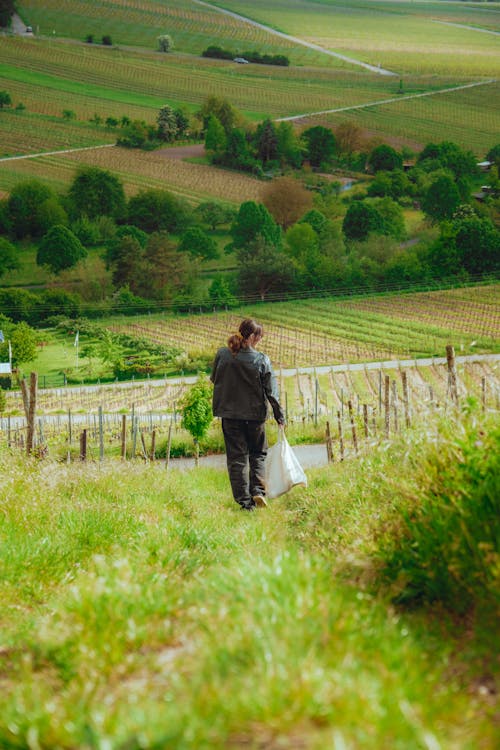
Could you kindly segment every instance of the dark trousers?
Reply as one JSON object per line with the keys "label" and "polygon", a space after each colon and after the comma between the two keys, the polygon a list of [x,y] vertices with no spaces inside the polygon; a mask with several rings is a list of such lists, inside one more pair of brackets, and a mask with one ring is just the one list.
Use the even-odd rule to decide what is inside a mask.
{"label": "dark trousers", "polygon": [[234,499],[243,507],[253,506],[252,496],[265,495],[265,478],[264,465],[267,452],[267,443],[265,429],[265,422],[249,420],[227,419],[223,418],[222,427],[225,442],[228,472]]}

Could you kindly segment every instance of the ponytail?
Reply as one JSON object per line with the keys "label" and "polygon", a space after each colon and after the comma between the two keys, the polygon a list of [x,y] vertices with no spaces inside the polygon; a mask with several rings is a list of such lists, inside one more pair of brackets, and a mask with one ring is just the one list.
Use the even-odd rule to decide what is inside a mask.
{"label": "ponytail", "polygon": [[246,348],[248,345],[248,338],[253,334],[262,337],[263,335],[263,330],[262,326],[252,319],[244,319],[240,325],[238,333],[232,334],[229,338],[227,344],[232,354],[235,355],[239,352],[241,348]]}

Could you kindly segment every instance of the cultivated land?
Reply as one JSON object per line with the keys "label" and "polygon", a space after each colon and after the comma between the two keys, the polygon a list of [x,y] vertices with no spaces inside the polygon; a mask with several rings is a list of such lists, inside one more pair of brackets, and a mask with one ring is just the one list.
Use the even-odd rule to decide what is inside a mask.
{"label": "cultivated land", "polygon": [[[498,85],[494,80],[500,69],[498,38],[500,11],[495,3],[482,8],[458,3],[349,3],[271,3],[227,3],[223,6],[304,40],[395,72],[395,77],[382,76],[292,42],[200,3],[177,0],[167,5],[160,3],[111,2],[97,7],[94,3],[24,2],[19,11],[36,32],[35,37],[3,38],[0,47],[0,87],[10,92],[15,106],[21,102],[27,109],[0,112],[0,153],[4,156],[115,142],[116,131],[88,122],[93,116],[138,118],[153,123],[161,104],[183,105],[194,112],[209,94],[223,95],[250,119],[279,118],[333,110],[337,111],[320,119],[334,125],[347,119],[357,122],[369,133],[417,150],[430,140],[452,139],[481,158],[496,141],[498,130]],[[286,54],[292,62],[289,68],[253,65],[244,66],[197,57],[210,43],[240,51],[251,49]],[[0,165],[0,189],[7,190],[18,181],[41,171],[36,162],[21,165],[5,162]],[[170,32],[176,41],[175,52],[166,56],[155,51],[157,34]],[[112,35],[116,48],[84,44],[84,36],[94,33],[97,42],[104,33]],[[446,93],[448,89],[472,83],[484,85]],[[71,109],[77,120],[63,121],[62,111]],[[424,98],[404,98],[427,92],[437,92]],[[301,120],[300,126],[313,123],[315,119]],[[155,157],[147,160],[154,172]],[[177,181],[174,173],[168,187]]]}

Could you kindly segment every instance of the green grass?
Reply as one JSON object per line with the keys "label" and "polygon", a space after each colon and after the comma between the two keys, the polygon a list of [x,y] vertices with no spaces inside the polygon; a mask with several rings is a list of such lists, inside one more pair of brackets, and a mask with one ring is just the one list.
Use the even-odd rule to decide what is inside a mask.
{"label": "green grass", "polygon": [[483,686],[497,678],[497,635],[492,620],[453,622],[440,606],[411,613],[391,604],[391,591],[380,584],[378,554],[380,533],[406,506],[405,492],[398,488],[404,471],[405,489],[419,482],[408,443],[384,446],[366,459],[309,472],[309,486],[277,499],[267,511],[243,515],[231,500],[226,472],[206,469],[183,473],[156,466],[123,468],[116,462],[85,466],[29,462],[0,448],[7,472],[0,488],[0,538],[2,621],[0,736],[1,747],[108,747],[193,749],[253,747],[389,747],[404,750],[494,747],[498,738],[493,708]]}

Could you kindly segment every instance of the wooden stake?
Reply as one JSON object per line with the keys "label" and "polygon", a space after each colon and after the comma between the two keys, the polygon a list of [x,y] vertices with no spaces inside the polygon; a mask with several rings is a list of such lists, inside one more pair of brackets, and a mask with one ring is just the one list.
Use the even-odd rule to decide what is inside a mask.
{"label": "wooden stake", "polygon": [[156,460],[155,459],[156,447],[156,431],[157,430],[153,429],[152,434],[151,451],[150,456],[152,461]]}
{"label": "wooden stake", "polygon": [[126,415],[124,414],[122,415],[121,436],[121,456],[122,460],[126,460]]}
{"label": "wooden stake", "polygon": [[389,437],[390,431],[390,378],[387,374],[385,377],[384,390],[384,400],[385,422],[385,433],[386,437]]}
{"label": "wooden stake", "polygon": [[458,405],[458,397],[457,380],[455,362],[455,353],[453,345],[446,345],[446,354],[448,371],[449,383],[449,394],[452,401],[455,405]]}
{"label": "wooden stake", "polygon": [[409,427],[411,423],[410,417],[409,402],[409,390],[408,385],[407,372],[403,371],[401,374],[402,379],[403,395],[403,402],[405,417],[405,423],[406,427]]}
{"label": "wooden stake", "polygon": [[170,458],[171,446],[172,424],[172,422],[170,421],[168,433],[167,445],[166,456],[166,470],[168,470],[169,466]]}
{"label": "wooden stake", "polygon": [[342,462],[344,459],[344,448],[343,433],[342,424],[341,413],[338,409],[337,413],[338,427],[339,437],[340,459]]}
{"label": "wooden stake", "polygon": [[367,404],[363,404],[363,416],[364,430],[365,438],[368,439],[369,435],[368,414],[368,408]]}
{"label": "wooden stake", "polygon": [[87,429],[84,429],[81,434],[80,437],[80,459],[81,461],[85,461],[87,456]]}
{"label": "wooden stake", "polygon": [[333,446],[331,434],[330,429],[330,424],[328,420],[326,423],[326,443],[327,457],[328,463],[334,462],[333,450]]}
{"label": "wooden stake", "polygon": [[398,401],[396,381],[394,379],[391,386],[392,388],[392,403],[394,418],[394,430],[396,433],[399,431],[398,408]]}
{"label": "wooden stake", "polygon": [[358,453],[358,448],[356,428],[354,421],[352,402],[349,399],[348,403],[348,407],[351,427],[353,442],[354,448],[357,455]]}

